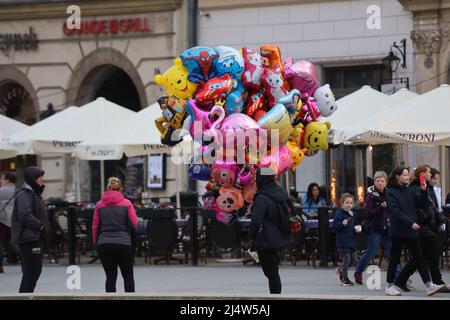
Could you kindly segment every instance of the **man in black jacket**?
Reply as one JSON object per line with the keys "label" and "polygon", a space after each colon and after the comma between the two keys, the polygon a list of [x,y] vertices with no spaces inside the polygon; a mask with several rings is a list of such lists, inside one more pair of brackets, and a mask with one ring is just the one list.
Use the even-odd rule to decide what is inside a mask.
{"label": "man in black jacket", "polygon": [[253,241],[252,250],[257,250],[260,263],[264,273],[268,279],[270,293],[281,293],[282,286],[279,274],[279,269],[280,259],[278,251],[288,244],[288,235],[286,230],[286,226],[281,215],[288,215],[288,205],[289,197],[287,192],[277,184],[275,175],[271,169],[265,168],[259,168],[256,175],[256,180],[258,191],[255,195],[252,210],[252,218],[249,230],[249,238]]}
{"label": "man in black jacket", "polygon": [[46,207],[42,197],[42,193],[45,187],[43,177],[44,171],[36,167],[29,167],[25,169],[24,178],[25,182],[21,189],[17,191],[14,203],[14,207],[12,219],[12,239],[13,243],[18,244],[22,253],[23,265],[23,273],[19,293],[33,293],[42,270],[42,255],[43,243],[47,238],[49,231],[49,222]]}

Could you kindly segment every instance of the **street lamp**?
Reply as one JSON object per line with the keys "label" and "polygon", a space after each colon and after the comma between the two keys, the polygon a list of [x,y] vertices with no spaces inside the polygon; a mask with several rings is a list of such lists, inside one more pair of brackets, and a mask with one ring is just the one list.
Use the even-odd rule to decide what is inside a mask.
{"label": "street lamp", "polygon": [[[395,41],[392,45],[391,45],[389,54],[385,57],[382,60],[385,67],[390,73],[395,72],[398,68],[400,61],[402,60],[402,65],[401,63],[402,68],[406,68],[406,39],[402,39],[401,42],[401,46],[398,46]],[[396,49],[400,54],[402,58],[402,59],[401,59],[394,53],[393,49]]]}

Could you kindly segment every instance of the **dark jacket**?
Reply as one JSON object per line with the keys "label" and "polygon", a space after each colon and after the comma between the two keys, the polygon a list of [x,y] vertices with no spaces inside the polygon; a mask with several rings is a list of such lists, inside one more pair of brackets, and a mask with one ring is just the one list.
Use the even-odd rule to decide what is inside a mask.
{"label": "dark jacket", "polygon": [[383,233],[388,230],[388,208],[380,205],[387,200],[385,198],[385,194],[386,188],[383,192],[379,192],[374,188],[369,188],[369,192],[366,198],[365,203],[365,207],[367,215],[367,230],[370,234],[372,232]]}
{"label": "dark jacket", "polygon": [[138,220],[133,206],[130,201],[124,198],[122,193],[114,190],[109,190],[104,193],[101,201],[97,205],[94,212],[93,224],[92,228],[93,234],[93,242],[98,245],[107,244],[112,244],[131,245],[131,233],[137,228]]}
{"label": "dark jacket", "polygon": [[[339,208],[336,212],[332,225],[336,232],[336,248],[349,249],[356,250],[356,236],[354,218],[353,213],[348,212],[342,208]],[[344,219],[348,219],[348,223],[344,227],[343,222]]]}
{"label": "dark jacket", "polygon": [[50,232],[49,222],[45,203],[40,194],[36,193],[27,183],[24,183],[23,187],[17,191],[17,195],[14,201],[14,206],[12,218],[12,227],[11,232],[12,242],[16,244],[22,244],[47,239]]}
{"label": "dark jacket", "polygon": [[422,204],[425,198],[423,196],[418,198],[417,199],[409,186],[388,185],[388,188],[386,192],[386,198],[388,207],[390,223],[390,236],[394,238],[409,238],[418,236],[418,232],[412,229],[412,225],[418,222],[417,213],[417,207]]}
{"label": "dark jacket", "polygon": [[410,184],[410,188],[414,195],[416,199],[423,198],[422,204],[417,206],[417,214],[418,218],[417,222],[421,227],[418,234],[422,237],[431,237],[435,236],[438,227],[445,222],[444,217],[438,212],[436,196],[435,196],[433,188],[431,186],[427,186],[427,190],[423,191],[420,187],[420,180],[415,180]]}
{"label": "dark jacket", "polygon": [[278,206],[284,205],[288,206],[289,197],[286,191],[276,183],[271,183],[261,188],[255,195],[252,210],[252,217],[249,229],[249,238],[253,240],[252,250],[267,250],[283,248],[288,244],[288,236],[284,236],[282,233],[282,223],[280,214]]}

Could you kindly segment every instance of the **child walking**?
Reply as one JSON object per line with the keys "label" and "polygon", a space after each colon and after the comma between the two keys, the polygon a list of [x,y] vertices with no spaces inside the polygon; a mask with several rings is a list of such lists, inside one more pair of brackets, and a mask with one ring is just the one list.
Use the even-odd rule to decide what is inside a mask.
{"label": "child walking", "polygon": [[353,213],[351,210],[354,204],[354,200],[352,195],[348,193],[344,193],[340,198],[341,206],[337,211],[333,223],[333,227],[336,232],[336,245],[337,251],[341,254],[343,261],[341,268],[337,268],[336,271],[342,286],[350,286],[355,285],[348,279],[348,269],[355,262],[356,240],[356,233],[361,232],[361,225],[356,225],[355,227]]}

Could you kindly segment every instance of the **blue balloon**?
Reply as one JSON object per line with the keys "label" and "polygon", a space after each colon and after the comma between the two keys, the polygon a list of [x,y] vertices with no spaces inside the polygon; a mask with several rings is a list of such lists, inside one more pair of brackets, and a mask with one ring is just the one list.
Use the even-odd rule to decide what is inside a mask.
{"label": "blue balloon", "polygon": [[243,72],[244,68],[244,62],[243,58],[237,50],[231,47],[223,46],[219,46],[215,48],[219,55],[217,62],[217,70],[221,75],[228,74],[234,78],[237,78]]}
{"label": "blue balloon", "polygon": [[204,164],[198,164],[192,163],[189,167],[188,171],[189,173],[190,178],[197,180],[201,180],[208,181],[210,177],[211,170],[210,165]]}
{"label": "blue balloon", "polygon": [[189,73],[188,80],[195,83],[200,83],[205,82],[211,78],[218,76],[217,67],[217,62],[219,55],[215,49],[208,47],[193,47],[183,52],[180,56],[184,66],[185,66]]}
{"label": "blue balloon", "polygon": [[244,104],[246,97],[246,92],[242,81],[240,78],[237,78],[233,79],[233,88],[228,96],[226,100],[225,107],[226,114],[227,116],[234,113],[241,113],[243,109]]}

